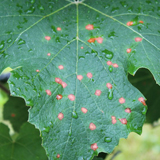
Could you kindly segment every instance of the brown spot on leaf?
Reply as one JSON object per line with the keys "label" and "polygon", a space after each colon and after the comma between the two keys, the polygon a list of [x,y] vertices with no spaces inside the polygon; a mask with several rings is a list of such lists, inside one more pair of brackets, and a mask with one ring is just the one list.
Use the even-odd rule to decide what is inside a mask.
{"label": "brown spot on leaf", "polygon": [[59,93],[56,97],[57,100],[59,100],[63,98],[64,97],[60,94]]}

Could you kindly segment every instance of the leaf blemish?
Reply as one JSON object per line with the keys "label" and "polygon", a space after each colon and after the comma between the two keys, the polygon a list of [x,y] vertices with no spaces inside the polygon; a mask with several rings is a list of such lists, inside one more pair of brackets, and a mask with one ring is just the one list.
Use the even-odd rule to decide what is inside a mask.
{"label": "leaf blemish", "polygon": [[112,120],[112,124],[115,124],[117,121],[115,116],[111,116]]}
{"label": "leaf blemish", "polygon": [[47,56],[50,56],[51,54],[52,53],[48,53]]}
{"label": "leaf blemish", "polygon": [[89,24],[84,27],[88,30],[93,30],[94,28],[95,27],[91,24]]}
{"label": "leaf blemish", "polygon": [[58,155],[55,157],[60,158],[60,154],[56,154]]}
{"label": "leaf blemish", "polygon": [[56,77],[55,80],[56,83],[61,84],[62,84],[62,80],[60,78]]}
{"label": "leaf blemish", "polygon": [[47,95],[51,96],[51,94],[52,94],[50,90],[45,90],[47,94]]}
{"label": "leaf blemish", "polygon": [[37,72],[39,72],[38,68],[36,71]]}
{"label": "leaf blemish", "polygon": [[107,83],[106,86],[108,89],[112,89],[112,84],[111,83]]}
{"label": "leaf blemish", "polygon": [[69,94],[71,95],[68,95],[69,100],[74,101],[75,100],[75,96],[73,94]]}
{"label": "leaf blemish", "polygon": [[127,21],[127,26],[132,26],[133,24],[132,20],[131,22],[130,20],[128,23]]}
{"label": "leaf blemish", "polygon": [[112,65],[112,62],[110,61],[105,62],[108,64],[106,65],[110,65],[108,66]]}
{"label": "leaf blemish", "polygon": [[100,96],[102,92],[100,91],[102,90],[96,90],[95,93],[96,96]]}
{"label": "leaf blemish", "polygon": [[126,108],[125,111],[127,113],[131,113],[131,109],[130,108]]}
{"label": "leaf blemish", "polygon": [[121,104],[125,103],[125,99],[122,97],[120,98],[119,99],[119,103]]}
{"label": "leaf blemish", "polygon": [[77,79],[81,81],[83,78],[83,76],[81,75],[77,75]]}
{"label": "leaf blemish", "polygon": [[63,98],[64,97],[60,94],[59,93],[56,97],[57,100],[59,100]]}
{"label": "leaf blemish", "polygon": [[95,143],[91,145],[91,149],[95,151],[96,150],[98,149],[97,143]]}
{"label": "leaf blemish", "polygon": [[81,110],[84,114],[86,114],[88,110],[86,108],[82,107]]}
{"label": "leaf blemish", "polygon": [[129,53],[133,50],[130,48],[129,48],[125,51],[128,53]]}
{"label": "leaf blemish", "polygon": [[87,41],[90,43],[96,42],[95,41],[96,39],[95,38],[91,38]]}
{"label": "leaf blemish", "polygon": [[84,49],[83,45],[82,47],[81,45],[81,49]]}
{"label": "leaf blemish", "polygon": [[117,63],[115,63],[111,65],[115,68],[118,68],[119,67]]}
{"label": "leaf blemish", "polygon": [[45,38],[48,42],[51,38],[50,36],[45,36]]}
{"label": "leaf blemish", "polygon": [[103,38],[101,37],[97,37],[99,38],[95,38],[95,41],[96,39],[98,43],[102,43],[103,42]]}
{"label": "leaf blemish", "polygon": [[58,119],[61,120],[64,118],[63,112],[62,114],[61,111],[58,115]]}
{"label": "leaf blemish", "polygon": [[142,38],[138,37],[136,37],[135,40],[137,42],[141,42],[142,40]]}
{"label": "leaf blemish", "polygon": [[91,77],[93,76],[91,72],[89,72],[88,74],[87,72],[87,77],[89,78],[93,78]]}
{"label": "leaf blemish", "polygon": [[66,88],[67,87],[67,83],[66,83],[62,81],[62,83],[61,84],[63,88]]}
{"label": "leaf blemish", "polygon": [[123,124],[127,124],[127,122],[126,118],[122,118],[118,120]]}
{"label": "leaf blemish", "polygon": [[96,125],[94,123],[90,123],[89,128],[91,130],[95,130],[96,129]]}
{"label": "leaf blemish", "polygon": [[61,28],[59,27],[57,27],[57,31],[61,31]]}
{"label": "leaf blemish", "polygon": [[60,70],[64,69],[64,66],[63,65],[59,65],[58,67]]}
{"label": "leaf blemish", "polygon": [[146,105],[145,101],[143,97],[138,98],[139,101],[144,105],[145,107]]}

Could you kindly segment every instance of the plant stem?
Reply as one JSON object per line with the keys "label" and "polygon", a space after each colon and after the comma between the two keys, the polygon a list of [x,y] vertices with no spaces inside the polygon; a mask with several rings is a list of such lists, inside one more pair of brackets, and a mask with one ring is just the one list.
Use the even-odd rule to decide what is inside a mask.
{"label": "plant stem", "polygon": [[0,82],[0,89],[1,89],[6,93],[9,95],[10,95],[10,91],[2,84]]}

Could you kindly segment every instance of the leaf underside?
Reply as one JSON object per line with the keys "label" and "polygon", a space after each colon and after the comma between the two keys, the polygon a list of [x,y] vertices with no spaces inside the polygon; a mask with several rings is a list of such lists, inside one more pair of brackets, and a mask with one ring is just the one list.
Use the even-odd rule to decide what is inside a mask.
{"label": "leaf underside", "polygon": [[[87,0],[83,2],[79,1],[51,0],[27,1],[15,0],[10,2],[6,1],[0,1],[0,27],[1,31],[0,40],[0,55],[1,71],[8,66],[13,69],[8,83],[11,91],[11,96],[18,96],[24,98],[27,106],[31,106],[29,113],[29,122],[35,125],[41,132],[44,146],[50,160],[58,159],[65,160],[69,158],[71,160],[89,160],[100,152],[105,152],[110,153],[118,143],[119,139],[123,137],[126,138],[129,133],[133,131],[140,134],[145,120],[145,115],[147,108],[140,92],[130,84],[127,77],[128,73],[134,74],[140,68],[148,68],[152,73],[157,83],[160,84],[160,60],[159,56],[160,50],[160,31],[159,27],[160,23],[160,3],[157,1],[133,1],[129,0],[125,1],[105,0],[98,1]],[[132,25],[126,25],[131,22]]]}

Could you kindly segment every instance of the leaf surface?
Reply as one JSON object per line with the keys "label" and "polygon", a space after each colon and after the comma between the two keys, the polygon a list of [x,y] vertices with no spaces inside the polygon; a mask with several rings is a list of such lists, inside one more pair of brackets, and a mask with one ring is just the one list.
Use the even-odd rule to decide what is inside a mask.
{"label": "leaf surface", "polygon": [[48,155],[51,160],[59,158],[65,160],[69,157],[72,160],[87,160],[91,159],[100,152],[105,152],[110,153],[118,143],[120,137],[126,138],[130,132],[134,131],[140,134],[145,119],[145,115],[147,108],[142,94],[134,87],[130,83],[127,77],[128,73],[135,74],[138,68],[144,67],[149,69],[154,76],[158,84],[160,84],[159,58],[160,48],[160,32],[159,28],[160,10],[158,1],[125,1],[105,0],[97,1],[87,0],[83,2],[79,1],[52,0],[26,1],[15,0],[13,1],[2,1],[0,6],[1,30],[1,46],[0,50],[1,70],[9,66],[13,69],[9,82],[12,96],[19,96],[24,98],[27,105],[32,107],[29,111],[29,122],[33,123],[42,133],[43,143]]}
{"label": "leaf surface", "polygon": [[28,123],[26,123],[22,126],[19,134],[15,141],[12,140],[9,134],[9,130],[7,126],[1,123],[0,124],[0,159],[3,160],[25,160],[33,160],[31,159],[38,160],[47,160],[47,156],[46,156],[44,148],[41,145],[41,139],[39,136],[39,131],[32,125]]}

